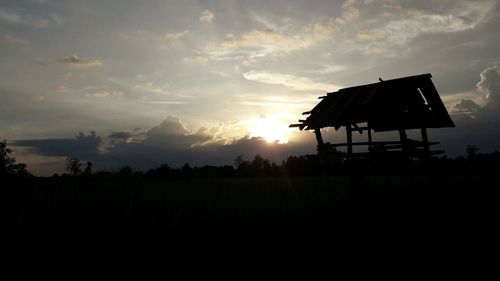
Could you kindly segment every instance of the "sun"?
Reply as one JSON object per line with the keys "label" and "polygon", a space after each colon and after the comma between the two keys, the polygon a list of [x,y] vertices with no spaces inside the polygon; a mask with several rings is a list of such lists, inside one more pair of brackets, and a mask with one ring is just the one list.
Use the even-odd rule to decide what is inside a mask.
{"label": "sun", "polygon": [[281,144],[288,143],[288,139],[290,135],[290,130],[287,123],[276,118],[268,118],[261,116],[260,118],[249,120],[249,123],[251,131],[251,137],[261,137],[269,143],[277,142]]}

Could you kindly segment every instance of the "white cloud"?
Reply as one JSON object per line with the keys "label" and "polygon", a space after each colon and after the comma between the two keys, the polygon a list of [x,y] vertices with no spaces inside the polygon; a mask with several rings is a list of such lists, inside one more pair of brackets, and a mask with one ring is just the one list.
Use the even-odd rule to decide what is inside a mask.
{"label": "white cloud", "polygon": [[98,98],[111,97],[120,97],[124,96],[124,92],[119,90],[114,90],[116,91],[103,91],[97,92],[93,94],[90,95],[90,96]]}
{"label": "white cloud", "polygon": [[444,102],[449,106],[451,114],[460,115],[465,115],[474,116],[476,112],[481,113],[492,111],[497,111],[500,107],[500,66],[496,65],[484,69],[480,74],[480,80],[476,86],[476,90],[471,92],[457,94],[451,97],[445,97]]}
{"label": "white cloud", "polygon": [[166,39],[172,44],[176,44],[187,37],[190,33],[188,30],[183,30],[185,31],[177,32],[167,33],[165,36]]}
{"label": "white cloud", "polygon": [[[328,17],[322,17],[309,24],[298,26],[294,26],[288,23],[283,26],[267,23],[266,28],[260,29],[254,29],[237,36],[231,33],[226,38],[222,43],[208,46],[205,52],[211,60],[244,60],[251,61],[260,58],[285,55],[297,50],[309,48],[317,43],[330,38],[335,31],[339,29],[339,25],[338,18]],[[351,15],[348,20],[352,20],[355,17]],[[341,21],[345,23],[346,19]]]}
{"label": "white cloud", "polygon": [[348,22],[352,21],[358,18],[359,16],[359,10],[355,7],[356,1],[352,0],[348,0],[344,2],[342,8],[343,12],[342,13],[342,19]]}
{"label": "white cloud", "polygon": [[[456,5],[451,9],[437,13],[431,13],[424,11],[417,11],[413,10],[407,14],[401,13],[394,15],[390,14],[385,16],[397,17],[388,22],[383,17],[382,19],[385,24],[381,27],[359,31],[357,35],[358,40],[365,41],[363,44],[366,53],[372,53],[390,51],[391,47],[404,45],[423,34],[446,33],[460,32],[473,29],[484,21],[488,16],[495,6],[495,2],[463,2]],[[367,45],[366,41],[370,41]]]}
{"label": "white cloud", "polygon": [[333,91],[339,88],[337,85],[326,83],[312,81],[311,79],[304,77],[300,77],[292,75],[286,74],[274,73],[262,71],[253,71],[253,70],[243,74],[244,78],[251,81],[255,81],[268,84],[281,85],[292,88],[296,90],[308,90],[329,91]]}
{"label": "white cloud", "polygon": [[477,85],[478,92],[484,97],[486,102],[486,106],[498,108],[500,105],[500,66],[496,65],[487,68],[480,73],[480,80]]}
{"label": "white cloud", "polygon": [[204,10],[201,14],[200,18],[199,16],[199,21],[203,23],[210,24],[213,22],[215,15],[209,10]]}
{"label": "white cloud", "polygon": [[285,35],[277,31],[269,29],[265,29],[261,30],[255,30],[245,33],[239,38],[231,38],[225,41],[219,46],[208,51],[209,59],[216,60],[254,59],[265,57],[271,55],[279,55],[286,54],[295,50],[310,46],[313,42],[311,35],[302,34],[294,35]]}
{"label": "white cloud", "polygon": [[188,64],[202,65],[206,65],[207,64],[209,60],[208,58],[204,56],[198,55],[199,56],[190,57],[186,57],[182,59],[182,62]]}

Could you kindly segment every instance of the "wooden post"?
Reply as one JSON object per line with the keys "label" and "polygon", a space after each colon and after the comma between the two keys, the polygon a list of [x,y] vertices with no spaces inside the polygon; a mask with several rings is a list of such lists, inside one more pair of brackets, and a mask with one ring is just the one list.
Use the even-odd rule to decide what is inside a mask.
{"label": "wooden post", "polygon": [[371,128],[368,127],[368,151],[371,151],[372,145],[372,141]]}
{"label": "wooden post", "polygon": [[351,158],[352,156],[353,151],[352,146],[352,131],[351,124],[347,124],[346,127],[347,145],[347,149],[348,157]]}
{"label": "wooden post", "polygon": [[425,127],[424,127],[422,128],[421,129],[421,136],[423,144],[424,151],[425,153],[425,157],[428,157],[430,155],[430,151],[428,137],[427,132]]}
{"label": "wooden post", "polygon": [[321,133],[320,128],[316,128],[315,130],[315,134],[318,145],[318,149],[320,147],[323,147],[324,143]]}
{"label": "wooden post", "polygon": [[409,153],[407,145],[407,135],[405,129],[399,129],[400,140],[402,148],[402,151],[405,158],[408,158],[409,154]]}
{"label": "wooden post", "polygon": [[322,137],[320,128],[316,128],[314,132],[315,132],[316,139],[318,144],[317,148],[320,165],[321,171],[323,176],[326,176],[327,174],[326,172],[325,155],[326,152],[324,148],[324,142]]}

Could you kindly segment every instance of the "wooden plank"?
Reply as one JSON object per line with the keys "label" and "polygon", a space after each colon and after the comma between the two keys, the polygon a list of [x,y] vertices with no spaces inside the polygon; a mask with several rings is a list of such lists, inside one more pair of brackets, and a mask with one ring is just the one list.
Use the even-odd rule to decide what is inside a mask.
{"label": "wooden plank", "polygon": [[[355,146],[359,146],[370,145],[370,144],[375,147],[375,146],[392,145],[399,145],[402,143],[399,141],[377,141],[379,142],[372,141],[371,143],[369,142],[353,142],[352,145]],[[338,143],[336,144],[331,144],[332,147],[341,147],[346,146],[349,144],[347,143]],[[414,143],[416,144],[411,144],[411,146],[416,147],[423,147],[423,144]],[[434,145],[439,144],[439,142],[430,142],[429,145]]]}
{"label": "wooden plank", "polygon": [[[387,141],[383,142],[371,142],[372,146],[379,145],[384,145],[397,144],[401,144],[400,141]],[[371,143],[368,142],[353,142],[352,145],[355,146],[369,145]],[[348,143],[339,143],[335,144],[331,144],[332,147],[338,147],[347,146]]]}

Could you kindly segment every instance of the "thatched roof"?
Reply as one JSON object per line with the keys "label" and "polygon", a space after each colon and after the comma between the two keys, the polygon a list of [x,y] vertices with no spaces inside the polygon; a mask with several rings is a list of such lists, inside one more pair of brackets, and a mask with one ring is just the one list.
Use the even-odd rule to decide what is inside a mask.
{"label": "thatched roof", "polygon": [[302,113],[305,115],[310,114],[305,120],[299,120],[301,124],[295,124],[290,126],[308,130],[327,127],[339,128],[346,125],[366,122],[370,128],[376,131],[385,131],[405,129],[455,127],[431,79],[431,74],[419,75],[383,81],[376,83],[346,88],[327,94],[311,111]]}

